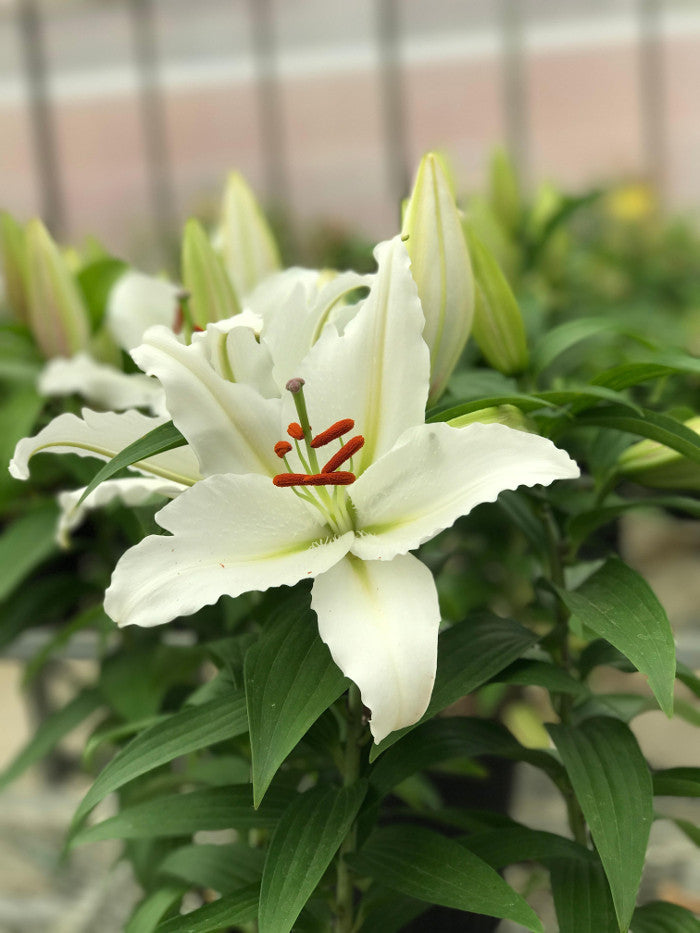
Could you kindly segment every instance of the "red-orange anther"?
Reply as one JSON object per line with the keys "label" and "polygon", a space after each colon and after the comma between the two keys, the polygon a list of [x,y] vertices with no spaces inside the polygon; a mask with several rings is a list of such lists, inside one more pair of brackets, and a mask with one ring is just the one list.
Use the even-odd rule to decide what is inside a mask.
{"label": "red-orange anther", "polygon": [[311,442],[311,448],[319,448],[340,437],[349,431],[354,427],[354,420],[347,418],[336,422],[327,429],[314,437]]}
{"label": "red-orange anther", "polygon": [[293,422],[288,425],[287,432],[291,437],[295,439],[300,441],[304,439],[304,434],[303,430],[301,426],[298,422]]}
{"label": "red-orange anther", "polygon": [[306,474],[288,473],[282,473],[273,477],[273,485],[280,487],[288,487],[296,485],[302,485],[307,477]]}
{"label": "red-orange anther", "polygon": [[309,475],[305,476],[301,485],[308,486],[339,485],[349,485],[355,482],[356,476],[351,472],[341,471],[337,471],[332,473],[325,473]]}
{"label": "red-orange anther", "polygon": [[337,468],[352,457],[364,444],[364,437],[359,435],[352,438],[343,445],[340,449],[322,468],[322,473],[330,473],[337,470]]}
{"label": "red-orange anther", "polygon": [[281,460],[284,456],[292,450],[292,446],[289,442],[285,441],[278,441],[274,446],[274,450],[277,455]]}

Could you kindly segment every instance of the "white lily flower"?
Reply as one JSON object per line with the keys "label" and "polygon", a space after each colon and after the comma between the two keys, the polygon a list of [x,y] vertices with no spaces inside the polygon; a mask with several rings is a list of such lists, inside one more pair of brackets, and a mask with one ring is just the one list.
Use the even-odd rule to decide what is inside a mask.
{"label": "white lily flower", "polygon": [[174,329],[179,307],[179,288],[166,280],[131,270],[129,270],[117,280],[110,292],[106,310],[105,318],[108,329],[120,347],[128,352],[140,344],[147,329],[155,325],[163,325]]}
{"label": "white lily flower", "polygon": [[71,358],[57,357],[47,362],[38,378],[38,391],[45,396],[60,396],[76,393],[101,408],[119,411],[144,406],[156,414],[164,410],[164,396],[159,384],[145,375],[137,373],[127,374],[108,364],[98,362],[86,353],[80,353]]}
{"label": "white lily flower", "polygon": [[[126,447],[169,419],[164,417],[149,417],[137,411],[97,413],[83,408],[82,419],[70,413],[59,415],[35,436],[18,441],[8,470],[15,479],[28,480],[30,459],[37,453],[72,453],[81,456],[109,460]],[[193,451],[184,446],[142,460],[131,466],[136,475],[103,483],[78,504],[85,488],[58,494],[60,514],[56,535],[61,544],[67,547],[70,532],[81,522],[88,511],[118,499],[129,505],[139,504],[152,495],[172,498],[202,479]]]}
{"label": "white lily flower", "polygon": [[[341,332],[327,325],[301,362],[284,398],[265,398],[248,385],[230,382],[210,364],[203,343],[186,347],[161,328],[150,331],[133,358],[163,384],[169,413],[195,453],[204,479],[187,489],[155,516],[168,535],[149,536],[125,553],[117,566],[105,598],[106,612],[121,625],[156,626],[229,596],[314,578],[312,600],[321,636],[341,670],[359,686],[364,703],[372,710],[371,729],[377,743],[394,730],[414,723],[425,713],[435,676],[439,614],[437,592],[431,573],[411,552],[480,503],[494,500],[501,490],[579,476],[577,464],[548,440],[495,424],[458,427],[423,423],[429,384],[429,351],[421,335],[425,322],[405,249],[398,238],[376,248],[379,270],[368,296]],[[359,432],[343,444],[341,437],[354,428]],[[308,416],[319,431],[312,437]],[[341,444],[325,453],[326,443]],[[285,429],[291,440],[279,440]]]}

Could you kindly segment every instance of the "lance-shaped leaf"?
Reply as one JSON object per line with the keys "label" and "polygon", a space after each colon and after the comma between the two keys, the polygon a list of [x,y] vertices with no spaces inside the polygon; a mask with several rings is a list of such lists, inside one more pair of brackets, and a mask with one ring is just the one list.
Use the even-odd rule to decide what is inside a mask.
{"label": "lance-shaped leaf", "polygon": [[660,796],[677,796],[700,797],[700,767],[677,767],[654,772],[653,777],[654,794]]}
{"label": "lance-shaped leaf", "polygon": [[239,173],[234,172],[229,175],[224,195],[221,222],[215,244],[220,251],[227,271],[237,295],[244,297],[263,279],[280,268],[279,252],[272,232],[250,188]]}
{"label": "lance-shaped leaf", "polygon": [[425,316],[424,338],[429,347],[431,368],[429,406],[440,397],[465,345],[470,332],[474,308],[474,286],[469,255],[459,213],[439,158],[435,153],[428,153],[421,161],[404,217],[402,232],[411,261],[411,270]]}
{"label": "lance-shaped leaf", "polygon": [[57,246],[40,220],[34,219],[28,224],[26,230],[26,257],[28,308],[28,318],[31,329],[42,351],[47,358],[55,356],[70,356],[87,347],[90,338],[88,312],[76,283]]}
{"label": "lance-shaped leaf", "polygon": [[158,869],[159,874],[173,877],[185,882],[189,885],[212,889],[223,894],[231,893],[243,886],[260,880],[264,862],[264,850],[251,848],[243,843],[229,844],[200,844],[184,846],[170,852],[161,863]]}
{"label": "lance-shaped leaf", "polygon": [[522,316],[516,300],[510,287],[495,259],[473,232],[469,229],[467,237],[476,282],[475,307],[472,334],[485,358],[492,367],[507,375],[522,371],[527,367],[529,359],[526,336]]}
{"label": "lance-shaped leaf", "polygon": [[7,526],[0,536],[0,600],[7,598],[30,573],[57,550],[57,545],[54,539],[54,532],[58,515],[55,503],[48,501],[29,511]]}
{"label": "lance-shaped leaf", "polygon": [[299,914],[316,887],[353,823],[366,792],[366,783],[360,782],[345,788],[320,786],[296,797],[281,818],[270,841],[260,889],[260,911],[258,920],[260,933],[287,933],[292,929]]}
{"label": "lance-shaped leaf", "polygon": [[632,919],[631,929],[632,933],[698,933],[700,929],[700,922],[695,914],[689,910],[677,904],[663,901],[653,901],[636,909]]}
{"label": "lance-shaped leaf", "polygon": [[633,912],[653,816],[651,776],[647,764],[631,731],[619,720],[606,717],[588,719],[576,727],[552,724],[548,729],[560,753],[578,801],[588,824],[609,883],[620,930],[626,930]]}
{"label": "lance-shaped leaf", "polygon": [[187,890],[183,885],[172,884],[155,890],[140,902],[128,921],[124,929],[124,933],[153,933],[163,916],[170,911]]}
{"label": "lance-shaped leaf", "polygon": [[156,933],[210,933],[233,925],[246,924],[255,919],[258,911],[258,884],[253,884],[241,889],[234,894],[215,901],[187,914],[167,921],[156,928]]}
{"label": "lance-shaped leaf", "polygon": [[81,830],[70,841],[70,846],[109,839],[140,839],[188,836],[200,831],[231,829],[241,830],[273,828],[289,801],[287,793],[269,794],[265,803],[257,812],[252,805],[252,796],[249,788],[236,786],[211,788],[157,797],[125,808],[115,816]]}
{"label": "lance-shaped leaf", "polygon": [[559,590],[560,596],[570,610],[581,622],[624,654],[638,670],[647,675],[650,687],[666,715],[672,715],[675,672],[675,647],[667,614],[646,582],[635,571],[617,559],[610,559],[574,592]]}
{"label": "lance-shaped leaf", "polygon": [[109,793],[121,787],[129,781],[175,758],[244,733],[247,728],[243,691],[236,691],[193,708],[186,708],[139,734],[113,758],[100,774],[84,798],[74,815],[73,826],[77,827],[87,813]]}
{"label": "lance-shaped leaf", "polygon": [[183,283],[189,294],[189,307],[192,325],[204,328],[208,323],[226,319],[240,312],[240,307],[233,287],[220,258],[215,251],[204,229],[196,219],[189,219],[185,227],[182,251],[182,271]]}
{"label": "lance-shaped leaf", "polygon": [[618,925],[607,879],[598,859],[591,861],[568,859],[554,859],[550,865],[550,873],[552,890],[560,933],[592,933],[592,931],[615,931]]}
{"label": "lance-shaped leaf", "polygon": [[328,650],[319,637],[315,615],[306,606],[288,614],[282,614],[276,624],[267,627],[256,644],[248,650],[245,661],[245,680],[252,755],[252,769],[255,805],[259,805],[277,770],[288,754],[322,713],[337,699],[347,686],[347,681],[333,661]]}
{"label": "lance-shaped leaf", "polygon": [[26,245],[24,228],[12,215],[4,211],[0,211],[0,269],[2,273],[5,294],[9,307],[15,318],[21,321],[26,321],[28,312],[28,304],[25,273],[25,255]]}
{"label": "lance-shaped leaf", "polygon": [[120,451],[98,471],[82,493],[78,505],[82,503],[93,490],[103,482],[109,479],[121,470],[136,463],[159,454],[184,446],[186,442],[179,430],[170,421],[158,426]]}
{"label": "lance-shaped leaf", "polygon": [[493,869],[458,843],[419,826],[392,826],[375,831],[357,855],[347,857],[348,862],[354,870],[404,894],[439,905],[511,920],[532,931],[542,931],[542,925],[532,909]]}

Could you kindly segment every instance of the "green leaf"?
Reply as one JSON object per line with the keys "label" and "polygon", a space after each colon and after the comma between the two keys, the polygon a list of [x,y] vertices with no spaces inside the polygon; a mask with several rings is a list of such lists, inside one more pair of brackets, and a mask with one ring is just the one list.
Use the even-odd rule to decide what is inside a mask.
{"label": "green leaf", "polygon": [[136,737],[116,755],[102,771],[80,804],[74,816],[72,825],[74,830],[91,809],[108,794],[116,790],[135,778],[176,758],[244,733],[247,728],[244,697],[240,690],[199,706],[185,709],[156,724]]}
{"label": "green leaf", "polygon": [[38,726],[32,738],[0,775],[0,789],[4,788],[28,768],[49,753],[63,737],[79,725],[102,705],[103,701],[99,691],[95,689],[86,689],[80,693],[70,702],[47,718]]}
{"label": "green leaf", "polygon": [[7,598],[29,574],[45,560],[59,550],[55,535],[58,518],[58,507],[52,500],[34,508],[9,524],[0,536],[0,600]]}
{"label": "green leaf", "polygon": [[545,408],[552,408],[557,407],[552,403],[546,401],[538,396],[522,394],[491,396],[460,404],[432,414],[427,418],[427,422],[440,422],[449,421],[462,415],[469,414],[482,409],[506,405],[512,405],[523,411],[528,412]]}
{"label": "green leaf", "polygon": [[547,331],[533,349],[533,366],[536,371],[543,370],[569,349],[584,340],[606,333],[618,331],[620,327],[619,323],[607,317],[600,317],[579,318],[560,325]]}
{"label": "green leaf", "polygon": [[319,786],[295,798],[282,816],[270,841],[260,889],[260,910],[258,922],[260,933],[288,933],[335,855],[354,821],[367,789],[366,782],[360,782],[345,788]]}
{"label": "green leaf", "polygon": [[559,406],[569,405],[571,412],[578,413],[594,406],[603,401],[608,401],[629,409],[638,415],[642,415],[642,409],[634,403],[626,399],[617,392],[604,387],[587,385],[577,388],[562,390],[548,390],[537,394],[538,397],[552,404]]}
{"label": "green leaf", "polygon": [[661,901],[655,901],[646,904],[636,909],[632,919],[631,929],[632,933],[700,933],[700,920],[691,912],[678,904]]}
{"label": "green leaf", "polygon": [[361,910],[363,919],[361,929],[362,933],[399,933],[413,920],[429,909],[429,905],[424,901],[418,900],[400,895],[391,889],[385,888],[375,882],[363,896]]}
{"label": "green leaf", "polygon": [[597,859],[592,863],[569,859],[552,861],[550,872],[552,890],[560,933],[609,933],[616,930],[618,926],[609,887],[602,867]]}
{"label": "green leaf", "polygon": [[259,890],[258,885],[254,884],[241,889],[236,893],[206,905],[185,915],[171,919],[157,927],[155,933],[209,933],[240,924],[245,924],[255,920],[257,915]]}
{"label": "green leaf", "polygon": [[693,823],[688,820],[668,817],[662,817],[660,818],[670,819],[677,826],[680,831],[684,833],[691,842],[698,847],[700,847],[700,826]]}
{"label": "green leaf", "polygon": [[588,824],[607,877],[621,930],[626,930],[633,912],[653,816],[651,778],[647,764],[632,733],[627,726],[617,719],[602,717],[586,720],[575,728],[562,725],[551,725],[547,727],[560,753],[578,801]]}
{"label": "green leaf", "polygon": [[265,628],[258,642],[247,651],[244,672],[252,757],[252,774],[255,804],[259,805],[277,770],[286,757],[314,722],[346,689],[347,681],[334,663],[326,646],[320,639],[315,614],[308,608],[302,607],[289,614],[281,613],[275,623]]}
{"label": "green leaf", "polygon": [[109,296],[111,289],[128,268],[127,262],[111,257],[99,259],[83,267],[76,276],[76,281],[84,299],[88,312],[93,332],[99,329],[105,315]]}
{"label": "green leaf", "polygon": [[286,793],[270,794],[262,807],[256,811],[252,805],[252,795],[249,787],[236,787],[211,788],[157,797],[126,808],[113,817],[79,831],[70,841],[70,846],[109,839],[137,839],[188,836],[203,830],[235,829],[240,830],[273,828],[289,799]]}
{"label": "green leaf", "polygon": [[659,796],[671,796],[700,797],[700,767],[677,767],[653,772],[652,778],[654,795]]}
{"label": "green leaf", "polygon": [[32,656],[25,666],[23,681],[27,685],[37,675],[48,661],[57,653],[66,647],[76,633],[86,628],[91,627],[98,631],[113,630],[113,623],[104,611],[103,606],[101,604],[91,606],[78,613],[74,618],[67,621]]}
{"label": "green leaf", "polygon": [[124,928],[124,933],[153,933],[162,918],[182,897],[186,890],[182,885],[170,885],[155,890],[140,902]]}
{"label": "green leaf", "polygon": [[85,489],[80,499],[78,505],[100,484],[111,477],[122,469],[149,457],[183,446],[187,443],[185,439],[171,421],[157,427],[122,450],[98,471]]}
{"label": "green leaf", "polygon": [[661,353],[656,355],[649,361],[634,362],[622,364],[601,373],[591,381],[595,384],[606,386],[615,390],[623,389],[652,379],[659,378],[675,373],[700,374],[700,361],[695,357],[679,353]]}
{"label": "green leaf", "polygon": [[[417,725],[430,719],[439,712],[485,683],[523,654],[538,640],[538,636],[509,619],[484,612],[472,615],[442,633],[438,641],[438,657],[436,678],[430,703],[426,712]],[[373,746],[369,761],[374,761],[378,756],[415,727],[411,726],[392,733],[378,746]]]}
{"label": "green leaf", "polygon": [[667,716],[672,716],[675,673],[675,646],[667,614],[644,578],[618,559],[610,559],[574,592],[558,590],[560,597],[577,619],[624,654],[638,670],[647,675],[650,687]]}
{"label": "green leaf", "polygon": [[264,850],[251,848],[241,843],[229,844],[204,844],[183,846],[169,853],[161,863],[158,870],[159,874],[175,877],[191,886],[213,889],[223,895],[232,893],[241,887],[260,880],[264,862]]}
{"label": "green leaf", "polygon": [[418,826],[392,826],[375,831],[359,853],[346,859],[354,870],[404,894],[439,905],[512,920],[532,931],[542,931],[542,924],[527,903],[489,866],[455,841]]}
{"label": "green leaf", "polygon": [[590,691],[581,681],[577,680],[561,668],[551,663],[537,660],[522,659],[515,662],[494,677],[493,681],[499,683],[540,686],[552,693],[566,693],[578,697],[588,696]]}
{"label": "green leaf", "polygon": [[592,425],[607,428],[612,428],[651,439],[675,450],[695,462],[700,462],[700,436],[675,418],[646,409],[641,409],[643,417],[636,416],[620,406],[610,406],[594,410],[577,418],[576,426],[588,426]]}
{"label": "green leaf", "polygon": [[493,868],[498,870],[508,865],[524,861],[537,861],[545,865],[556,859],[575,859],[587,862],[595,861],[595,856],[591,851],[571,840],[553,833],[531,829],[524,826],[515,826],[475,833],[464,839],[459,840],[462,845]]}
{"label": "green leaf", "polygon": [[447,717],[432,720],[424,723],[382,755],[370,772],[369,779],[372,787],[379,795],[383,795],[412,774],[447,760],[484,755],[493,755],[529,761],[537,767],[541,767],[552,777],[558,776],[562,767],[549,752],[525,749],[501,724],[482,719],[463,717]]}

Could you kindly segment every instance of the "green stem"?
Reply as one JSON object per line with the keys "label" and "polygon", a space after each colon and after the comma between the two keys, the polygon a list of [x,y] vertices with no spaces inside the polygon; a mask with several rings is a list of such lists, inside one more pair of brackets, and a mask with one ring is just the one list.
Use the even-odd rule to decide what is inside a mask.
{"label": "green stem", "polygon": [[[566,589],[563,556],[566,552],[566,546],[561,536],[559,527],[550,508],[546,505],[544,511],[544,520],[548,532],[550,575],[552,583],[560,590]],[[565,670],[570,673],[571,669],[571,659],[569,649],[569,628],[570,610],[557,594],[556,605],[555,646],[554,659]],[[578,801],[571,787],[567,785],[562,791],[566,803],[568,821],[574,839],[583,846],[587,846],[587,832],[585,819]],[[566,723],[570,722],[573,698],[570,694],[563,693],[552,696],[552,702],[561,721]]]}
{"label": "green stem", "polygon": [[[353,823],[341,845],[338,856],[335,907],[336,919],[334,929],[336,933],[351,933],[354,925],[354,888],[351,875],[343,857],[355,851],[357,836],[356,824]],[[362,713],[363,709],[359,690],[356,685],[351,684],[348,695],[348,716],[344,758],[343,763],[343,786],[348,787],[359,779],[361,754],[360,741],[363,729]]]}

